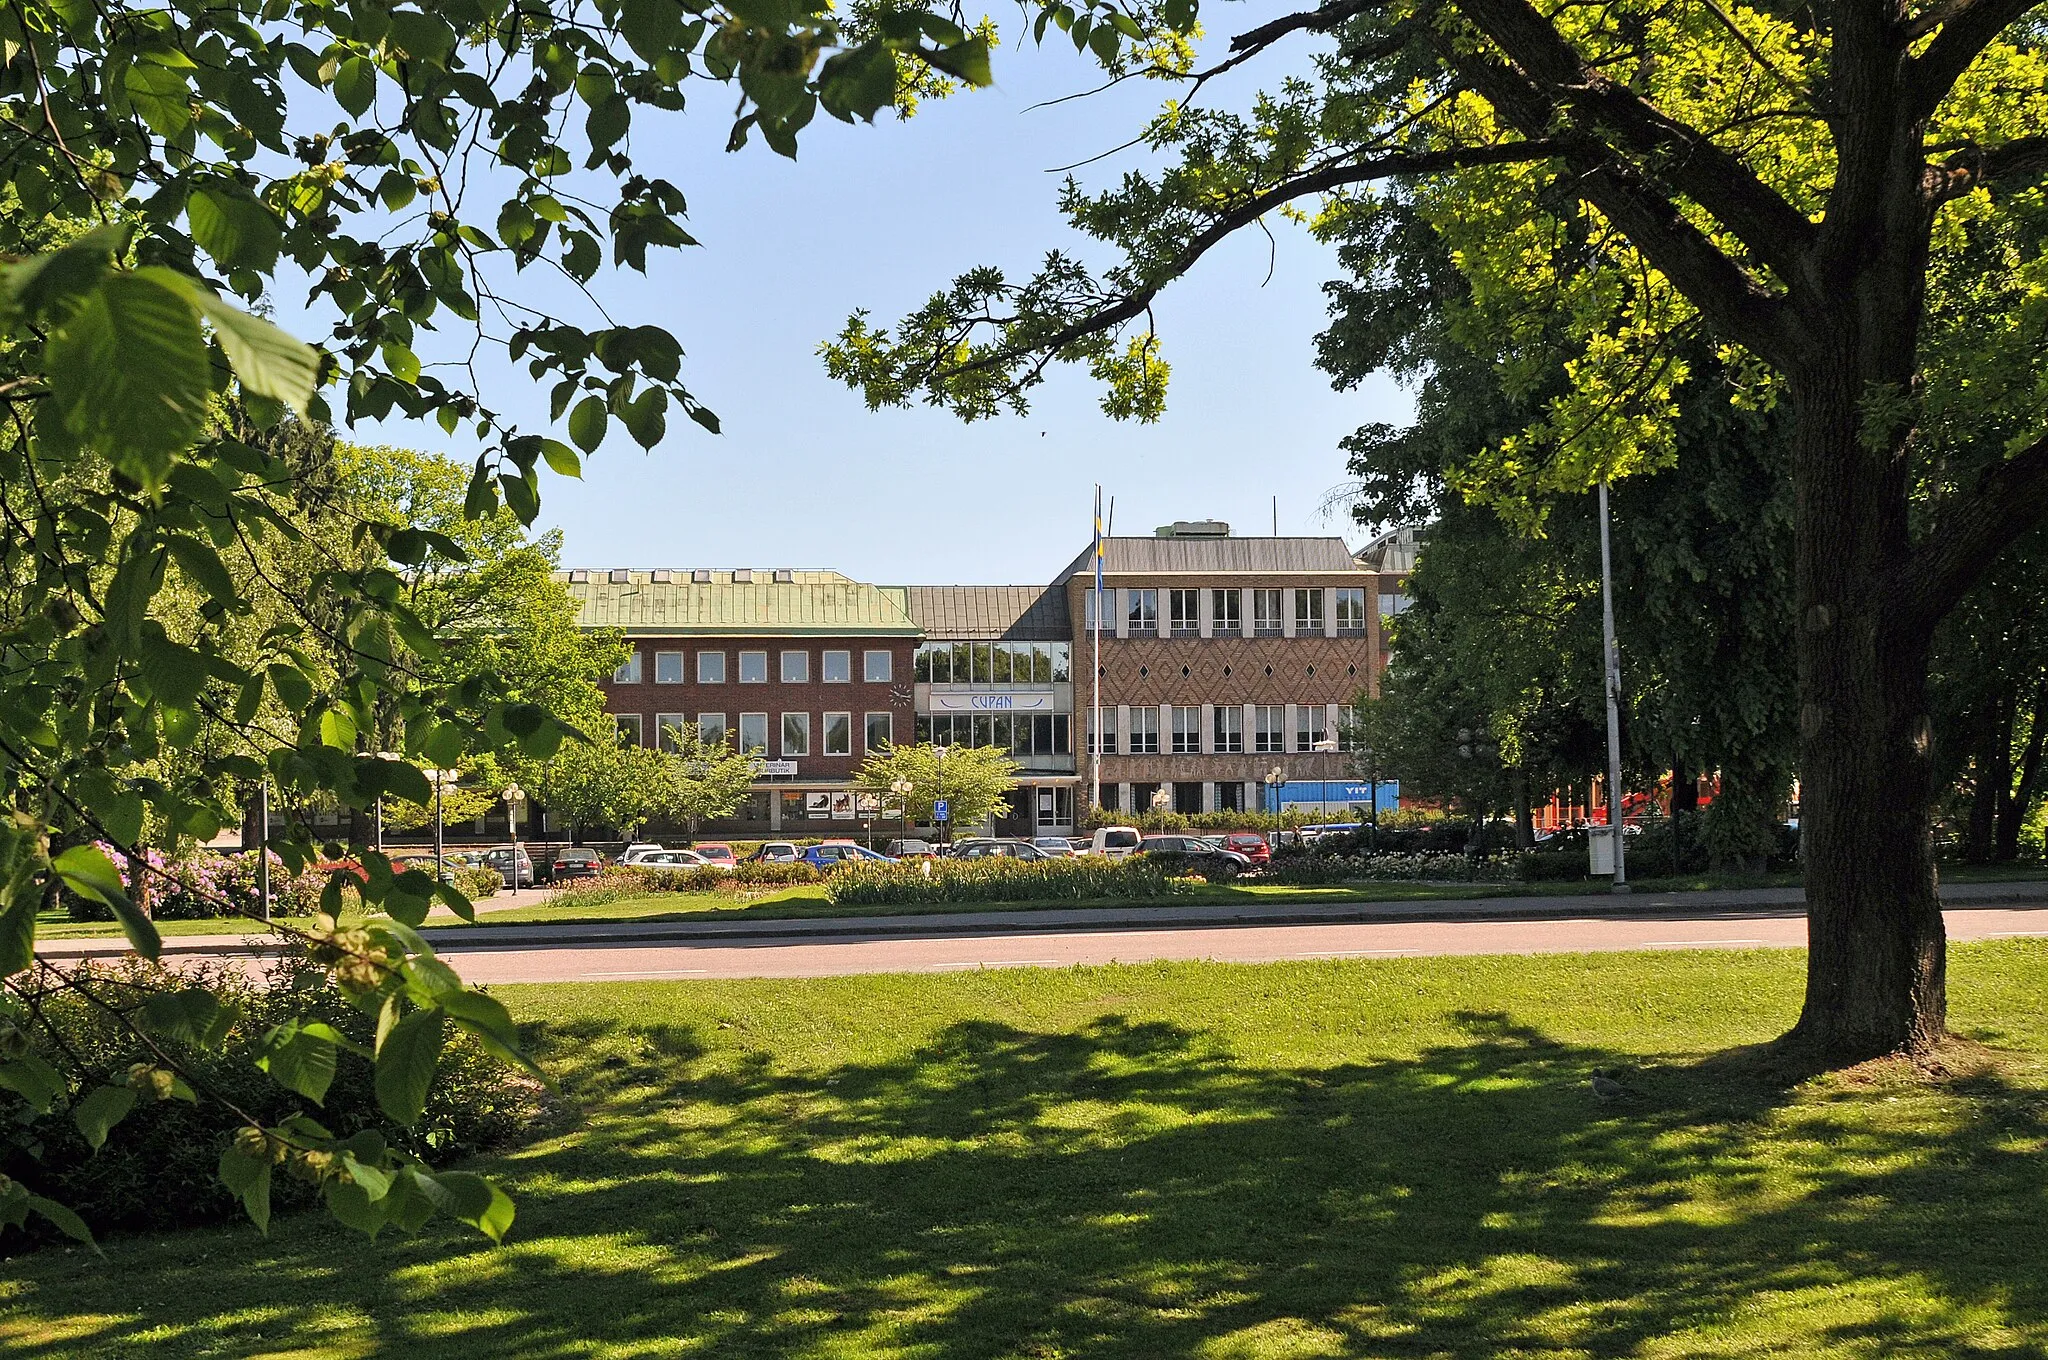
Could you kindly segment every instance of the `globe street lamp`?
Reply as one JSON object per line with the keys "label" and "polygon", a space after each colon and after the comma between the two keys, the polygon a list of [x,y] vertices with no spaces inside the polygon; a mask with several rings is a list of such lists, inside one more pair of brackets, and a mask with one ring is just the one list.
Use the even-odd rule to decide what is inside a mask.
{"label": "globe street lamp", "polygon": [[914,784],[908,778],[900,777],[891,782],[889,789],[898,801],[902,835],[903,839],[908,840],[908,805],[911,795],[914,791]]}
{"label": "globe street lamp", "polygon": [[936,791],[934,803],[934,820],[938,823],[941,840],[941,853],[950,846],[950,832],[951,820],[950,815],[943,818],[938,817],[938,809],[944,804],[943,763],[950,748],[944,745],[934,745],[936,780]]}
{"label": "globe street lamp", "polygon": [[433,787],[434,845],[436,876],[437,883],[446,881],[443,811],[443,792],[445,786],[457,782],[460,776],[459,770],[429,769],[421,771]]}
{"label": "globe street lamp", "polygon": [[513,848],[513,874],[515,891],[520,885],[520,843],[517,818],[518,806],[525,796],[523,789],[515,783],[507,787],[501,795],[507,806],[508,832]]}

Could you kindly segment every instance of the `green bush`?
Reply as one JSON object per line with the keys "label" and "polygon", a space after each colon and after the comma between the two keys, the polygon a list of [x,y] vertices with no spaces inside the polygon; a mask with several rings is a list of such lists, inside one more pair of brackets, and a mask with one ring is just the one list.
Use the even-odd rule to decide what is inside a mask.
{"label": "green bush", "polygon": [[[272,1027],[298,1014],[324,1021],[364,1046],[375,1039],[376,1023],[341,996],[321,969],[305,961],[287,960],[259,979],[232,967],[182,966],[174,972],[131,959],[120,963],[80,965],[132,996],[202,986],[240,1012],[224,1046],[214,1052],[156,1037],[201,1094],[198,1102],[141,1100],[94,1154],[67,1114],[68,1100],[47,1116],[29,1116],[17,1101],[0,1139],[0,1170],[76,1210],[97,1233],[110,1229],[158,1230],[242,1217],[241,1205],[215,1178],[220,1155],[241,1124],[230,1103],[271,1127],[297,1112],[307,1114],[340,1138],[375,1128],[393,1145],[436,1165],[521,1138],[544,1110],[540,1086],[487,1054],[476,1039],[451,1027],[423,1117],[410,1129],[385,1119],[374,1096],[372,1064],[344,1053],[323,1103],[315,1107],[253,1066],[257,1041]],[[54,986],[40,1002],[49,1027],[29,1026],[31,1048],[65,1072],[117,1077],[136,1063],[155,1063],[158,1056],[122,1024],[69,989]],[[314,1203],[317,1184],[283,1174],[272,1191],[278,1210]]]}
{"label": "green bush", "polygon": [[821,874],[807,863],[742,863],[733,871],[704,866],[684,868],[658,868],[642,866],[611,866],[592,877],[565,881],[555,891],[549,904],[559,906],[591,907],[634,898],[667,893],[692,894],[723,893],[742,896],[820,881]]}
{"label": "green bush", "polygon": [[503,877],[498,870],[480,866],[458,866],[453,871],[453,886],[473,902],[493,896],[503,889]]}
{"label": "green bush", "polygon": [[1520,879],[1520,857],[1510,855],[1476,856],[1436,853],[1362,855],[1313,853],[1276,856],[1267,875],[1268,881],[1299,886],[1388,881],[1507,883]]}
{"label": "green bush", "polygon": [[1082,901],[1101,898],[1145,900],[1184,895],[1200,885],[1197,881],[1173,876],[1167,868],[1138,856],[1115,860],[1090,856],[1027,861],[996,857],[968,860],[941,859],[897,864],[866,862],[839,869],[827,878],[827,898],[836,905],[899,905],[1029,901]]}

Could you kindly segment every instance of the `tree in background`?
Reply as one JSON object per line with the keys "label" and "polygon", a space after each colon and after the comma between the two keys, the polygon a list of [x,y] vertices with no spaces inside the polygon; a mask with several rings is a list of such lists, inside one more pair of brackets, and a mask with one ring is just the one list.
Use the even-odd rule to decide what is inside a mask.
{"label": "tree in background", "polygon": [[955,827],[974,827],[1006,814],[1019,767],[1007,752],[991,747],[948,746],[942,758],[937,747],[930,743],[891,746],[868,754],[856,774],[855,784],[893,804],[899,800],[894,786],[907,781],[911,790],[902,800],[908,820],[915,824],[934,825],[934,804],[942,796],[948,804],[948,823]]}
{"label": "tree in background", "polygon": [[694,841],[701,821],[728,816],[735,812],[750,794],[762,770],[758,756],[741,752],[733,741],[706,743],[695,724],[669,725],[660,733],[666,789],[660,815],[684,824],[690,838]]}
{"label": "tree in background", "polygon": [[630,842],[645,823],[662,815],[673,792],[663,754],[628,740],[614,728],[604,728],[586,741],[564,745],[545,765],[536,787],[553,820],[567,822],[578,843],[587,827],[609,827]]}

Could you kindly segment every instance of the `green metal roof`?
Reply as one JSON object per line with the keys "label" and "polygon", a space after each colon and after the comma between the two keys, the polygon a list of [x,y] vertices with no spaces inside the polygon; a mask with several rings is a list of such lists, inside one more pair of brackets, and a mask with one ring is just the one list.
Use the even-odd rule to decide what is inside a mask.
{"label": "green metal roof", "polygon": [[579,627],[616,628],[633,635],[919,635],[920,629],[908,613],[905,588],[859,583],[837,572],[797,570],[639,570],[575,569],[555,573],[579,604]]}

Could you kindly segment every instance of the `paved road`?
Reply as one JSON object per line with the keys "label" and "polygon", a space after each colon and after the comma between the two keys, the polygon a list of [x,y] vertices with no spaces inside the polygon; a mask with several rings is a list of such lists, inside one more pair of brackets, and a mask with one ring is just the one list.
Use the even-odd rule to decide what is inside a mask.
{"label": "paved road", "polygon": [[[1256,962],[1296,959],[1803,946],[1807,940],[1804,914],[1796,909],[1760,908],[1746,914],[1607,916],[1536,920],[1457,920],[977,934],[929,937],[853,936],[824,940],[544,946],[522,949],[447,949],[469,982],[612,981],[712,977],[805,977],[885,972],[951,972],[981,968],[1067,966],[1072,964],[1197,959]],[[1951,909],[1945,913],[1952,940],[2048,936],[2048,905]]]}

